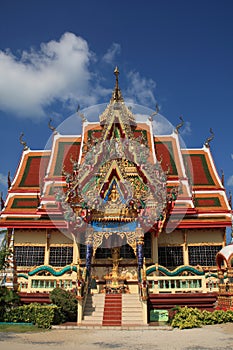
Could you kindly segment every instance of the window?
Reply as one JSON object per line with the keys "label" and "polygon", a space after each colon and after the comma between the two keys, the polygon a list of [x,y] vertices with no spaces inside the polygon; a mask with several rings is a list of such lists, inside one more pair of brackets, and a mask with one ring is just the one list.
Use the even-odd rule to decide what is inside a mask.
{"label": "window", "polygon": [[134,253],[134,251],[130,245],[126,244],[126,245],[121,246],[120,251],[120,257],[127,259],[135,259],[136,257]]}
{"label": "window", "polygon": [[165,267],[169,268],[173,268],[180,265],[183,265],[183,250],[182,246],[169,246],[167,247],[160,247],[158,248],[159,264]]}
{"label": "window", "polygon": [[145,258],[151,258],[151,234],[152,233],[148,232],[144,235],[144,254]]}
{"label": "window", "polygon": [[82,244],[80,244],[80,259],[86,259],[86,245]]}
{"label": "window", "polygon": [[216,266],[216,254],[222,249],[222,245],[217,245],[219,246],[188,246],[189,262],[189,264],[194,266],[198,265],[203,266]]}
{"label": "window", "polygon": [[65,247],[50,247],[50,251],[49,264],[53,266],[65,266],[72,263],[73,259],[73,247],[67,246],[63,246]]}
{"label": "window", "polygon": [[44,263],[45,247],[37,246],[15,246],[14,249],[15,258],[17,266],[34,266],[43,265]]}
{"label": "window", "polygon": [[107,259],[109,256],[111,259],[112,254],[111,256],[111,249],[107,248],[103,248],[99,247],[99,249],[98,247],[95,254],[95,258],[98,259]]}
{"label": "window", "polygon": [[[134,259],[136,258],[133,250],[131,246],[127,244],[120,246],[120,258],[129,259]],[[112,256],[111,252],[111,248],[104,248],[98,247],[100,248],[97,248],[95,256],[96,259],[107,259],[108,257],[111,258]]]}

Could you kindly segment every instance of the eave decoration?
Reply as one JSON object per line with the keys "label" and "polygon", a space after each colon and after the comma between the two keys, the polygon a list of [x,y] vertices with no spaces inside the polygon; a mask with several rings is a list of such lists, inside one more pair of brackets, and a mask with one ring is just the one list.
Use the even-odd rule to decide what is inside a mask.
{"label": "eave decoration", "polygon": [[119,89],[117,76],[116,87],[109,105],[100,117],[100,124],[102,128],[100,139],[93,138],[89,135],[87,141],[83,142],[82,157],[78,159],[71,159],[73,166],[73,173],[63,173],[66,177],[66,192],[57,192],[56,201],[60,203],[60,207],[64,213],[65,220],[69,223],[69,227],[78,242],[92,245],[94,251],[100,246],[113,247],[128,243],[136,251],[136,246],[146,232],[151,231],[158,235],[161,231],[176,198],[177,192],[173,191],[167,196],[167,178],[158,161],[152,153],[146,139],[134,137],[134,131],[137,126],[134,116],[124,103]]}

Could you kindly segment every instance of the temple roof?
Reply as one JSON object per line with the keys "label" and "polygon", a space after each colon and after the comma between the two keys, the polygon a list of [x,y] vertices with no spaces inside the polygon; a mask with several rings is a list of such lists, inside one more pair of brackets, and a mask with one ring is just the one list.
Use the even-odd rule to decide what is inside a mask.
{"label": "temple roof", "polygon": [[[178,194],[173,211],[174,216],[183,213],[183,218],[179,223],[178,228],[199,227],[225,227],[231,225],[231,210],[226,196],[225,189],[218,174],[211,154],[210,147],[205,146],[199,149],[182,149],[180,145],[179,136],[175,131],[168,135],[153,135],[152,121],[148,118],[145,122],[136,122],[135,116],[125,104],[118,83],[119,69],[115,69],[116,85],[110,102],[106,109],[99,117],[100,123],[83,121],[82,135],[63,135],[56,133],[53,138],[52,146],[50,151],[33,151],[28,149],[24,150],[6,200],[0,219],[0,226],[11,227],[47,227],[66,226],[63,215],[55,198],[57,190],[66,193],[71,174],[78,171],[86,163],[86,175],[85,185],[91,174],[91,167],[95,163],[87,162],[87,157],[92,157],[98,163],[95,153],[98,148],[106,152],[106,148],[114,138],[119,147],[124,147],[128,141],[133,142],[131,146],[137,152],[133,158],[134,168],[131,177],[135,176],[135,169],[142,169],[138,173],[139,178],[150,177],[146,170],[145,164],[141,162],[141,156],[148,150],[148,161],[153,166],[160,166],[166,177],[166,188],[168,196],[175,189]],[[105,183],[110,182],[114,172],[110,163],[109,168],[109,174],[102,178]],[[111,194],[113,184],[112,184],[103,188],[106,194]],[[116,177],[122,175],[122,169]],[[122,157],[128,159],[125,153]],[[117,182],[114,183],[117,189]]]}

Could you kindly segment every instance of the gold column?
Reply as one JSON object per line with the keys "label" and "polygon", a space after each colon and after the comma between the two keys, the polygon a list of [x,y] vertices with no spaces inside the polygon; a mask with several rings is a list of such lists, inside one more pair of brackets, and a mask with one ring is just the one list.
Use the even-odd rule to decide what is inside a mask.
{"label": "gold column", "polygon": [[185,228],[183,235],[183,261],[184,265],[189,265],[189,258],[188,251],[187,236],[188,234],[186,229]]}
{"label": "gold column", "polygon": [[76,240],[74,236],[73,237],[73,264],[74,264],[78,263],[76,262],[80,260],[80,245]]}
{"label": "gold column", "polygon": [[44,261],[44,265],[49,265],[49,261],[50,249],[50,243],[51,233],[49,229],[46,229],[46,233],[45,231],[46,237],[45,252]]}
{"label": "gold column", "polygon": [[158,264],[158,238],[159,237],[155,236],[153,237],[152,238],[152,260],[154,264]]}

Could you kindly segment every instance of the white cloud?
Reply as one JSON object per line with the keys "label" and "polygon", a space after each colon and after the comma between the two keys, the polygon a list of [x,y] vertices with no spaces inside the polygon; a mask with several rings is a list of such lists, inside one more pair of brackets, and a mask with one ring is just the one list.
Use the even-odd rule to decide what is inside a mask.
{"label": "white cloud", "polygon": [[[98,68],[98,61],[95,54],[89,50],[87,41],[82,38],[67,32],[62,35],[60,39],[41,44],[39,50],[31,49],[21,52],[20,55],[15,56],[10,50],[0,51],[0,110],[12,114],[17,117],[36,119],[45,117],[48,118],[49,110],[52,106],[54,116],[57,112],[52,104],[55,102],[59,102],[58,106],[62,106],[74,112],[79,104],[82,108],[96,104],[104,97],[108,94],[110,95],[113,87],[114,81],[110,89],[102,84],[101,72]],[[155,83],[153,80],[142,77],[138,72],[130,72],[127,77],[129,82],[127,90],[123,93],[125,98],[134,102],[145,105],[154,107],[156,101],[154,95]],[[110,64],[112,64],[121,51],[121,46],[117,43],[113,43],[107,52],[98,60]]]}
{"label": "white cloud", "polygon": [[109,49],[108,49],[106,53],[103,57],[104,58],[102,58],[104,62],[110,64],[114,64],[115,62],[116,56],[120,54],[121,50],[121,48],[120,44],[116,43],[113,43]]}
{"label": "white cloud", "polygon": [[184,125],[180,130],[180,134],[183,135],[190,135],[191,133],[191,123],[189,122],[185,122]]}
{"label": "white cloud", "polygon": [[88,66],[93,56],[89,49],[86,41],[80,37],[78,37],[71,33],[66,33],[57,41],[51,41],[47,43],[42,43],[39,51],[31,50],[22,52],[21,57],[16,57],[8,50],[4,52],[0,50],[0,109],[9,112],[26,117],[40,117],[45,115],[45,108],[56,100],[72,102],[74,99],[80,103],[95,103],[96,99],[93,95],[89,93],[89,83],[91,76]]}
{"label": "white cloud", "polygon": [[233,186],[233,175],[231,175],[228,180],[227,183],[228,186]]}
{"label": "white cloud", "polygon": [[233,161],[233,154],[231,154],[231,157]]}
{"label": "white cloud", "polygon": [[6,187],[7,185],[7,176],[3,175],[5,174],[0,173],[0,185]]}
{"label": "white cloud", "polygon": [[135,72],[131,71],[128,75],[129,85],[126,91],[125,96],[127,96],[127,101],[133,101],[143,105],[151,105],[155,106],[156,102],[156,100],[154,96],[154,92],[153,92],[156,86],[156,84],[152,79],[148,79],[140,76],[139,72]]}

